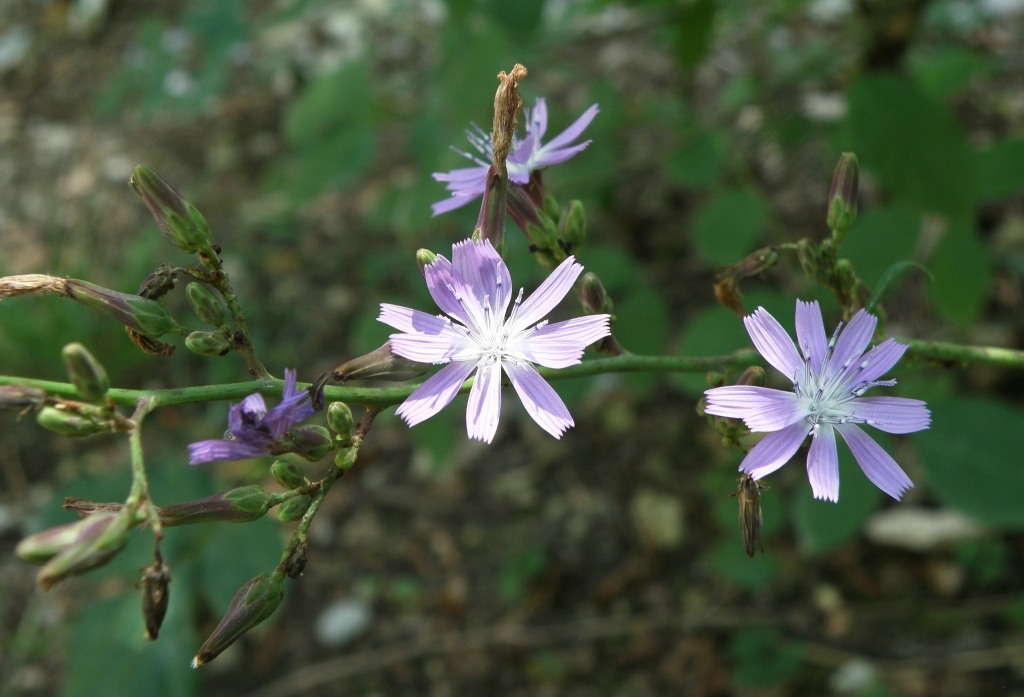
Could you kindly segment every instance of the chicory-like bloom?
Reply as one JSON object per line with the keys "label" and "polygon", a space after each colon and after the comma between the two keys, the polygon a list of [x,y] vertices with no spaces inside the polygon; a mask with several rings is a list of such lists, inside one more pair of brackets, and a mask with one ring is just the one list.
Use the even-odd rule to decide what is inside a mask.
{"label": "chicory-like bloom", "polygon": [[285,373],[285,382],[281,403],[268,411],[263,397],[258,393],[250,394],[240,403],[230,406],[228,418],[228,433],[226,438],[200,441],[189,445],[190,464],[195,465],[217,460],[232,460],[245,459],[270,454],[271,446],[295,425],[314,413],[308,391],[296,390],[296,371],[288,369]]}
{"label": "chicory-like bloom", "polygon": [[490,442],[496,433],[500,413],[502,369],[509,378],[529,414],[546,431],[558,439],[574,422],[563,402],[531,364],[557,369],[580,363],[585,347],[609,334],[609,314],[590,315],[551,324],[542,319],[564,298],[583,269],[571,256],[564,260],[526,301],[521,288],[513,303],[509,270],[489,241],[465,240],[453,245],[452,262],[438,254],[423,270],[429,292],[446,317],[390,304],[381,304],[380,321],[403,332],[389,337],[393,352],[412,361],[447,365],[417,388],[396,411],[411,427],[434,415],[451,402],[466,379],[475,372],[475,379],[470,392],[466,419],[469,438]]}
{"label": "chicory-like bloom", "polygon": [[806,464],[814,498],[838,501],[839,483],[836,432],[846,441],[861,469],[872,483],[896,500],[914,484],[899,466],[860,426],[865,425],[897,435],[927,429],[930,423],[930,413],[923,401],[899,397],[863,396],[870,388],[894,386],[896,381],[880,379],[902,356],[908,347],[890,338],[866,351],[878,320],[862,308],[845,328],[839,327],[831,341],[827,340],[818,302],[796,302],[796,331],[800,351],[779,323],[762,307],[743,320],[757,350],[773,366],[794,383],[792,392],[747,385],[726,386],[707,390],[706,414],[742,419],[752,432],[769,432],[747,455],[738,468],[757,480],[782,467],[796,452],[808,434],[812,437]]}
{"label": "chicory-like bloom", "polygon": [[[573,144],[597,114],[599,109],[597,104],[593,104],[570,126],[545,145],[540,142],[547,129],[547,112],[545,100],[538,97],[534,109],[525,109],[526,138],[516,142],[506,162],[509,180],[514,184],[524,186],[528,184],[532,173],[536,170],[566,161],[585,149],[591,141]],[[486,185],[488,169],[493,158],[491,135],[474,124],[466,133],[468,141],[478,154],[451,148],[456,152],[473,162],[474,166],[436,173],[432,175],[435,180],[446,183],[446,189],[451,192],[451,196],[432,205],[433,215],[438,215],[464,206],[483,195]]]}

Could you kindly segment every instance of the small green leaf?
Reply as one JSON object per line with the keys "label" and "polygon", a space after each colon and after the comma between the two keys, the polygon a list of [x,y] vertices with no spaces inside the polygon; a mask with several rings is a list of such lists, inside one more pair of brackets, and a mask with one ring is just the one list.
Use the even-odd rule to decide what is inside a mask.
{"label": "small green leaf", "polygon": [[860,215],[842,243],[841,256],[849,259],[860,279],[870,287],[875,287],[884,274],[895,264],[912,257],[920,237],[922,225],[922,211],[910,206],[896,204],[872,208]]}
{"label": "small green leaf", "polygon": [[711,44],[713,33],[716,4],[715,0],[692,0],[683,8],[674,24],[675,30],[674,37],[676,58],[680,66],[685,69],[693,69],[701,63],[706,55]]}
{"label": "small green leaf", "polygon": [[975,231],[966,225],[952,224],[946,231],[930,263],[934,281],[929,287],[931,298],[946,321],[960,325],[966,325],[973,321],[981,310],[987,296],[991,275],[987,249]]}
{"label": "small green leaf", "polygon": [[996,141],[976,154],[979,179],[979,198],[984,201],[993,201],[1020,193],[1024,188],[1024,169],[1021,165],[1024,160],[1024,138],[1017,137]]}
{"label": "small green leaf", "polygon": [[912,261],[902,261],[896,263],[889,267],[883,275],[876,286],[875,290],[865,308],[869,312],[873,312],[875,307],[881,302],[889,291],[891,286],[902,276],[908,271],[915,269],[922,271],[930,280],[934,278],[927,268],[922,265]]}

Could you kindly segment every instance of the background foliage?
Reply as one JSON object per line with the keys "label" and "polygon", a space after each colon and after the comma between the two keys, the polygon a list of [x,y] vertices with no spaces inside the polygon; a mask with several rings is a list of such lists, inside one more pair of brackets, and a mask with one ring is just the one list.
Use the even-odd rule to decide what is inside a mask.
{"label": "background foliage", "polygon": [[[10,2],[0,35],[0,273],[68,274],[129,292],[160,261],[177,261],[125,184],[135,161],[153,165],[208,214],[270,370],[296,366],[305,381],[382,342],[389,330],[375,321],[377,302],[430,306],[412,255],[419,246],[443,252],[473,227],[474,207],[431,219],[429,205],[444,195],[429,173],[459,166],[465,126],[489,123],[496,71],[523,62],[527,104],[544,95],[555,133],[596,100],[601,106],[586,153],[544,175],[559,200],[583,199],[591,224],[583,265],[600,273],[616,302],[618,340],[636,353],[718,354],[749,345],[741,324],[710,292],[716,269],[762,246],[825,235],[825,194],[839,152],[855,151],[861,162],[861,216],[842,249],[870,287],[908,258],[927,268],[900,274],[885,301],[890,335],[1020,347],[1024,298],[1024,94],[1021,3],[959,0],[606,1],[362,0],[358,2],[205,0],[185,3]],[[10,552],[20,535],[69,518],[58,507],[64,494],[116,500],[125,487],[127,455],[121,441],[58,442],[0,413],[1,492],[0,695],[93,694],[98,680],[117,674],[109,695],[143,684],[153,695],[291,694],[299,675],[322,679],[310,694],[332,694],[341,675],[350,694],[773,694],[936,695],[1024,694],[1019,567],[1024,560],[1018,447],[1021,373],[990,368],[916,364],[898,374],[903,393],[930,400],[933,429],[887,443],[918,485],[902,504],[892,504],[845,462],[838,506],[813,501],[798,462],[779,472],[764,493],[766,555],[748,560],[738,543],[732,493],[739,453],[721,448],[694,408],[704,376],[628,376],[559,385],[579,423],[562,442],[547,441],[511,410],[492,450],[465,442],[459,406],[410,431],[389,415],[374,429],[366,466],[344,480],[315,531],[318,548],[276,623],[198,674],[185,669],[198,640],[241,584],[280,549],[274,526],[172,530],[172,614],[158,643],[144,643],[132,580],[147,551],[143,541],[102,571],[42,594]],[[104,360],[116,385],[161,387],[245,378],[238,357],[205,362],[182,351],[162,362],[136,352],[121,333],[55,298],[0,304],[2,373],[61,379],[60,345],[80,340]],[[267,476],[260,462],[187,469],[183,445],[223,429],[225,405],[165,413],[146,444],[159,494],[175,502]],[[746,285],[744,306],[791,318],[794,297],[819,298],[831,323],[839,309],[789,261]],[[509,261],[516,283],[532,289],[542,276],[521,236],[510,236]]]}

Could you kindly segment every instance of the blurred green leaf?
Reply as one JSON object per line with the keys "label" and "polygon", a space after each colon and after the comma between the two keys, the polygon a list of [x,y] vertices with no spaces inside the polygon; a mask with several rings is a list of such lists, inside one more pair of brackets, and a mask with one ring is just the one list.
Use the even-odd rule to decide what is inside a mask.
{"label": "blurred green leaf", "polygon": [[704,59],[710,47],[713,33],[716,4],[715,0],[690,0],[684,4],[675,20],[674,35],[675,53],[677,61],[683,69],[695,69]]}
{"label": "blurred green leaf", "polygon": [[762,555],[758,553],[752,558],[746,554],[738,532],[729,535],[715,544],[708,558],[708,563],[713,573],[721,579],[739,587],[752,590],[768,588],[779,577],[781,566],[777,556],[768,554]]}
{"label": "blurred green leaf", "polygon": [[912,440],[936,497],[944,503],[983,523],[1015,530],[1024,528],[1024,480],[1020,473],[1020,447],[1017,435],[1024,421],[1024,409],[994,400],[974,397],[963,397],[955,400],[930,404],[933,420],[931,429],[913,435]]}
{"label": "blurred green leaf", "polygon": [[[840,546],[858,534],[868,516],[878,509],[885,495],[866,478],[840,436],[836,435],[839,457],[840,482],[839,501],[835,503],[814,499],[809,483],[805,477],[800,478],[803,484],[793,493],[794,526],[801,547],[810,554],[822,553]],[[803,468],[805,464],[806,450],[802,449],[786,466]],[[873,430],[868,434],[886,448],[885,435]]]}
{"label": "blurred green leaf", "polygon": [[767,218],[767,208],[760,195],[754,189],[731,189],[719,192],[706,202],[697,215],[693,225],[693,240],[698,252],[707,261],[717,264],[734,263],[745,256],[752,249]]}
{"label": "blurred green leaf", "polygon": [[947,322],[962,325],[971,323],[981,310],[988,295],[991,273],[987,249],[975,231],[966,225],[952,224],[945,232],[931,260],[930,268],[935,277],[929,288],[931,297],[938,311]]}
{"label": "blurred green leaf", "polygon": [[929,279],[934,280],[932,275],[923,265],[910,261],[902,261],[894,264],[888,268],[876,286],[865,308],[869,312],[873,313],[876,307],[897,284],[899,280],[909,272],[915,270],[922,272]]}
{"label": "blurred green leaf", "polygon": [[1024,138],[1017,137],[998,140],[977,153],[977,162],[979,177],[979,198],[983,201],[992,201],[1018,194],[1024,189]]}
{"label": "blurred green leaf", "polygon": [[915,52],[910,54],[908,63],[910,71],[924,91],[933,98],[940,100],[948,99],[964,89],[979,78],[991,73],[995,68],[994,62],[989,58],[965,48],[950,46],[924,52]]}
{"label": "blurred green leaf", "polygon": [[801,666],[803,651],[798,645],[788,640],[775,629],[754,627],[738,630],[730,642],[728,652],[733,664],[732,678],[739,684],[768,687],[777,686],[795,677]]}
{"label": "blurred green leaf", "polygon": [[895,194],[928,210],[948,214],[952,219],[963,220],[970,218],[977,199],[976,163],[962,126],[944,105],[928,96],[912,79],[895,75],[870,74],[859,77],[850,87],[848,112],[845,125],[849,142],[845,150],[856,152],[864,170],[872,173]]}
{"label": "blurred green leaf", "polygon": [[720,132],[701,132],[686,140],[669,158],[666,164],[666,174],[681,185],[699,189],[710,189],[717,180],[725,162],[729,146],[727,134]]}
{"label": "blurred green leaf", "polygon": [[919,241],[922,224],[922,213],[913,207],[897,204],[872,208],[863,213],[843,240],[840,255],[849,259],[861,280],[871,288],[875,288],[884,273],[895,264],[911,258]]}
{"label": "blurred green leaf", "polygon": [[216,612],[225,610],[236,592],[245,582],[261,573],[270,571],[277,564],[282,550],[279,525],[267,517],[247,524],[220,524],[208,526],[210,535],[204,542],[201,572],[202,589]]}

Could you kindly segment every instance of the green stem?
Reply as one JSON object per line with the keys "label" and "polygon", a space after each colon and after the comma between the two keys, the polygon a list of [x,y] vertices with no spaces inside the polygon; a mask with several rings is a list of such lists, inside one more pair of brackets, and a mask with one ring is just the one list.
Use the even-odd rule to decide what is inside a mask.
{"label": "green stem", "polygon": [[155,400],[149,397],[142,397],[138,401],[132,417],[133,426],[129,434],[130,455],[132,474],[132,483],[130,492],[124,507],[133,515],[141,509],[144,516],[158,541],[162,538],[162,528],[157,507],[153,503],[149,494],[141,436],[141,426],[145,416],[158,407]]}
{"label": "green stem", "polygon": [[[592,359],[560,370],[540,369],[541,375],[550,380],[570,379],[610,373],[638,372],[661,373],[701,373],[742,369],[754,365],[764,365],[764,360],[754,350],[746,349],[731,354],[705,357],[625,355]],[[145,398],[151,399],[150,409],[187,404],[228,400],[238,400],[257,392],[267,397],[281,397],[284,381],[269,378],[263,380],[217,385],[209,385],[159,390],[110,389],[106,396],[116,404],[131,406]],[[1024,350],[985,346],[969,346],[951,343],[905,339],[898,340],[908,345],[907,356],[943,363],[986,364],[1015,369],[1024,369]],[[390,387],[365,387],[329,386],[324,389],[325,401],[339,401],[380,408],[400,403],[418,387],[419,383]],[[0,375],[0,385],[15,385],[38,388],[54,396],[74,399],[78,397],[72,384],[67,383]]]}

